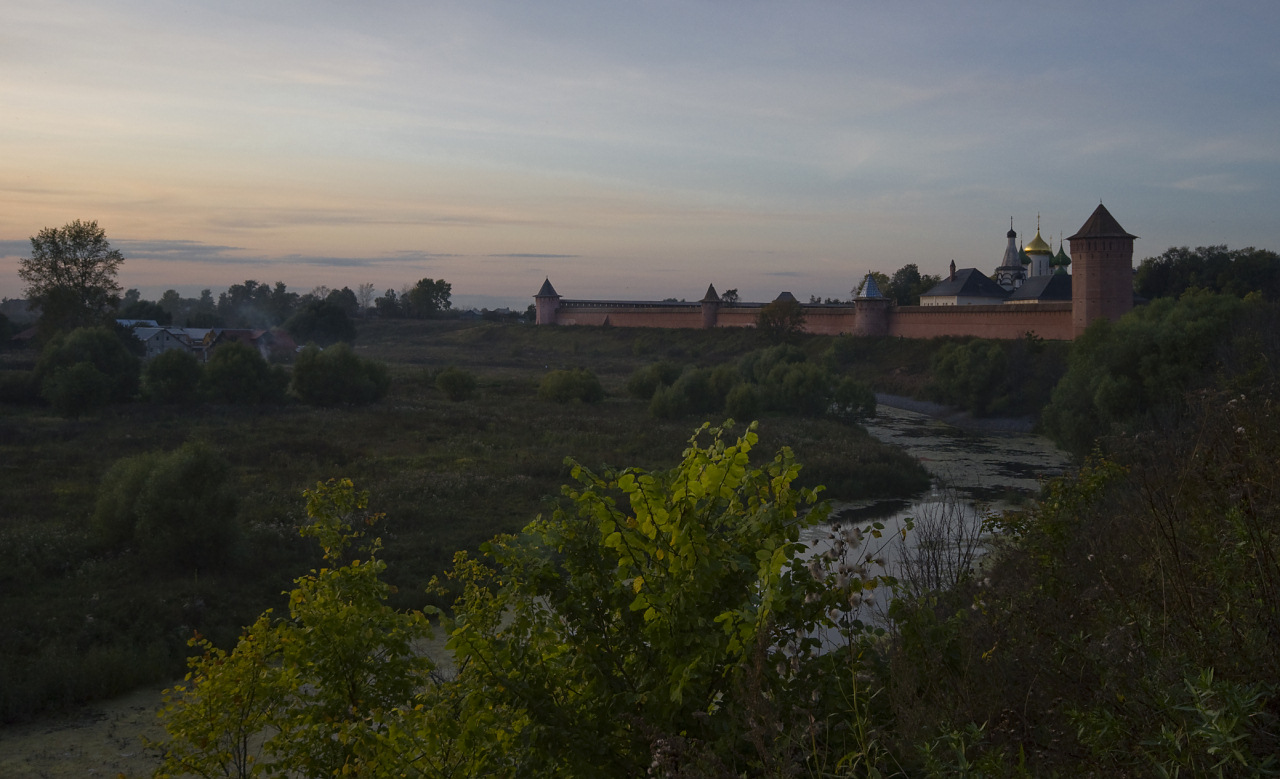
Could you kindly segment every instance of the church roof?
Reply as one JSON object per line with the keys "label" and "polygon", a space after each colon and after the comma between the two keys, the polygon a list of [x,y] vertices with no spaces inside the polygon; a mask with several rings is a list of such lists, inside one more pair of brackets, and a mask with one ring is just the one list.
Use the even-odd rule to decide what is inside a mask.
{"label": "church roof", "polygon": [[708,290],[700,302],[720,302],[720,296],[716,291],[713,284],[709,284]]}
{"label": "church roof", "polygon": [[1075,235],[1070,236],[1069,240],[1089,238],[1123,238],[1134,239],[1139,237],[1128,233],[1124,230],[1101,203],[1086,222]]}
{"label": "church roof", "polygon": [[798,302],[792,293],[788,291],[782,291],[773,302]]}
{"label": "church roof", "polygon": [[1058,252],[1050,263],[1051,266],[1064,268],[1070,265],[1071,261],[1069,257],[1065,252],[1061,245]]}
{"label": "church roof", "polygon": [[1052,247],[1044,241],[1041,236],[1038,229],[1035,237],[1027,244],[1024,250],[1027,254],[1046,254],[1053,255]]}
{"label": "church roof", "polygon": [[560,297],[554,289],[550,282],[549,283],[549,277],[545,279],[543,284],[535,297]]}
{"label": "church roof", "polygon": [[967,268],[956,271],[954,280],[945,279],[926,292],[921,296],[942,296],[997,298],[1003,298],[1008,296],[1008,292],[985,275],[976,268]]}
{"label": "church roof", "polygon": [[1033,300],[1047,302],[1068,301],[1072,299],[1072,287],[1071,276],[1065,272],[1031,277],[1025,280],[1022,285],[1013,291],[1008,297],[1008,301],[1022,301]]}

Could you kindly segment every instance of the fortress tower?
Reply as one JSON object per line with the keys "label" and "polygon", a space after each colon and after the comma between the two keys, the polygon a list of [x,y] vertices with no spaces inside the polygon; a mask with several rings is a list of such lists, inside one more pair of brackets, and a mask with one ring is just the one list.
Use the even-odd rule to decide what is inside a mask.
{"label": "fortress tower", "polygon": [[559,306],[560,297],[547,278],[535,297],[536,324],[540,325],[549,324],[556,324],[556,312]]}
{"label": "fortress tower", "polygon": [[1078,337],[1093,319],[1104,317],[1114,320],[1131,310],[1133,305],[1133,247],[1136,236],[1126,232],[1101,203],[1079,231],[1067,239],[1071,245],[1072,281],[1072,323],[1074,336]]}

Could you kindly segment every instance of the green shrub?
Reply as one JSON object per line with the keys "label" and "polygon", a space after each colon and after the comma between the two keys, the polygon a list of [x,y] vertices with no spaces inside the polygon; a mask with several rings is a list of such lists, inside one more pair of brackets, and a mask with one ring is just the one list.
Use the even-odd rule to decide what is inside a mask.
{"label": "green shrub", "polygon": [[712,371],[707,368],[687,368],[672,386],[672,390],[683,396],[688,413],[719,414],[724,407],[724,396],[716,394],[711,380]]}
{"label": "green shrub", "polygon": [[832,400],[832,379],[828,369],[812,363],[789,363],[776,365],[762,384],[761,393],[766,410],[808,416],[819,416],[825,414],[830,408]]}
{"label": "green shrub", "polygon": [[[55,337],[44,349],[35,370],[42,386],[42,393],[48,398],[52,392],[67,399],[78,398],[91,401],[105,391],[106,398],[102,403],[129,401],[136,394],[139,382],[140,362],[113,330],[105,327],[78,328],[68,334]],[[74,376],[62,378],[63,386],[46,390],[43,385],[59,371],[84,363],[94,368],[101,378],[81,368]]]}
{"label": "green shrub", "polygon": [[[657,388],[663,385],[672,385],[679,377],[682,370],[680,366],[671,362],[663,361],[645,366],[636,370],[628,380],[626,387],[629,394],[640,400],[651,400]],[[642,342],[637,340],[637,344]]]}
{"label": "green shrub", "polygon": [[731,389],[726,398],[725,410],[729,417],[741,421],[749,421],[755,419],[761,411],[761,402],[757,385],[742,382]]}
{"label": "green shrub", "polygon": [[585,403],[596,403],[604,398],[604,390],[595,374],[587,369],[554,370],[545,375],[541,381],[538,394],[541,399],[562,403],[577,401]]}
{"label": "green shrub", "polygon": [[280,366],[270,366],[256,348],[240,342],[232,342],[219,347],[214,351],[205,368],[201,383],[202,392],[213,402],[251,405],[281,402],[284,398],[285,390],[290,378]]}
{"label": "green shrub", "polygon": [[66,417],[77,418],[105,407],[112,399],[112,380],[89,362],[79,362],[67,367],[59,367],[46,377],[41,388],[41,394],[54,408],[58,413]]}
{"label": "green shrub", "polygon": [[202,373],[202,367],[198,359],[193,353],[180,349],[174,349],[162,353],[147,363],[143,370],[142,383],[143,396],[151,401],[159,403],[182,403],[193,399],[197,393]]}
{"label": "green shrub", "polygon": [[865,383],[857,381],[851,377],[844,377],[836,384],[833,396],[832,413],[839,418],[854,421],[874,417],[876,413],[877,404],[875,394],[871,387]]}
{"label": "green shrub", "polygon": [[689,411],[687,399],[681,391],[673,387],[667,386],[659,386],[651,398],[649,408],[651,416],[662,419],[675,419],[685,415]]}
{"label": "green shrub", "polygon": [[291,391],[305,403],[322,406],[363,405],[375,402],[385,396],[390,384],[389,372],[382,363],[358,357],[347,343],[338,343],[323,350],[313,344],[308,346],[299,354],[292,373]]}
{"label": "green shrub", "polygon": [[228,462],[200,444],[188,444],[159,460],[143,483],[135,502],[136,520],[135,538],[143,554],[154,564],[164,567],[220,568],[231,562],[237,552],[240,530],[236,517],[238,502]]}
{"label": "green shrub", "polygon": [[472,373],[450,365],[444,369],[437,375],[435,385],[450,401],[457,402],[468,400],[473,395],[477,385],[476,376]]}
{"label": "green shrub", "polygon": [[91,527],[98,541],[110,547],[122,545],[134,540],[137,523],[137,501],[147,480],[151,477],[162,458],[161,453],[148,453],[119,460],[108,469],[99,486]]}
{"label": "green shrub", "polygon": [[99,541],[113,547],[132,541],[150,564],[163,568],[220,568],[231,562],[239,551],[240,530],[237,520],[238,499],[228,462],[202,444],[188,444],[169,454],[147,453],[117,461],[105,474],[99,488],[91,526]]}

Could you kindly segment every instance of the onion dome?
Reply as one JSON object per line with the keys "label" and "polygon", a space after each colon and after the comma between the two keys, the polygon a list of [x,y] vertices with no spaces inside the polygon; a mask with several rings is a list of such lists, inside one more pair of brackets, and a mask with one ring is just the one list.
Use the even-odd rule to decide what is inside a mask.
{"label": "onion dome", "polygon": [[1026,248],[1022,248],[1019,253],[1019,258],[1022,265],[1028,265],[1031,263],[1031,259]]}
{"label": "onion dome", "polygon": [[1059,268],[1064,269],[1072,263],[1069,257],[1065,252],[1060,241],[1060,247],[1057,253],[1049,264],[1053,267]]}
{"label": "onion dome", "polygon": [[1035,254],[1053,256],[1053,251],[1050,245],[1045,242],[1041,237],[1038,229],[1035,237],[1027,244],[1024,250],[1028,255]]}

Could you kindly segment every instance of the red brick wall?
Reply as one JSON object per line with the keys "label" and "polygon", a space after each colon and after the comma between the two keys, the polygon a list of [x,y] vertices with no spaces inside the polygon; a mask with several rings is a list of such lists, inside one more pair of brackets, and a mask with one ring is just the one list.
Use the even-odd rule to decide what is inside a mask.
{"label": "red brick wall", "polygon": [[[1029,332],[1050,340],[1071,340],[1074,335],[1072,323],[1072,304],[1063,302],[1017,305],[899,307],[890,309],[887,315],[887,334],[895,337],[924,338],[949,335],[972,336],[993,339],[1016,339]],[[621,327],[704,328],[701,306],[656,306],[652,308],[632,305],[614,307],[602,304],[589,306],[566,306],[557,310],[557,323],[563,325],[603,325],[607,317],[609,325]],[[850,306],[805,308],[806,331],[817,334],[836,335],[855,332],[855,308]],[[755,327],[760,308],[753,306],[720,307],[716,321],[716,327]]]}
{"label": "red brick wall", "polygon": [[1040,337],[1053,340],[1071,340],[1074,335],[1072,323],[1072,304],[1064,302],[1019,305],[1014,304],[975,306],[928,306],[898,307],[889,316],[889,335],[912,338],[926,338],[944,335],[971,336],[993,339],[1015,339],[1030,331]]}

